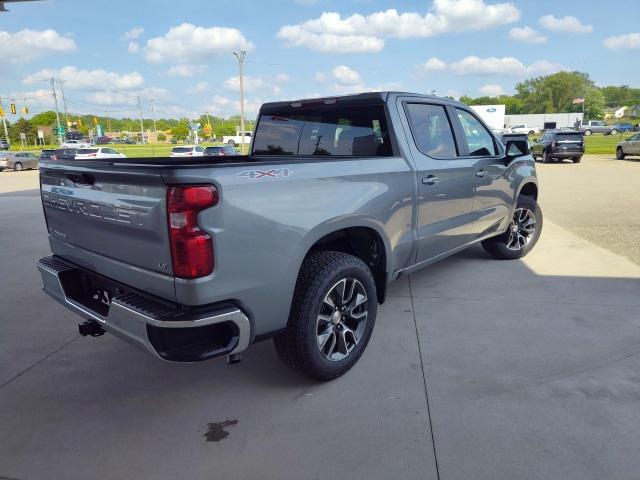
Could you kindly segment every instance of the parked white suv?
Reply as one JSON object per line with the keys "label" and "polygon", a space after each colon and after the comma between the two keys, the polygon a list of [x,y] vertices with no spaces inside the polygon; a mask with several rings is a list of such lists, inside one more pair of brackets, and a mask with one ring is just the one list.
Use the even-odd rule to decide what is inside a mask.
{"label": "parked white suv", "polygon": [[541,132],[541,129],[538,127],[532,127],[525,124],[514,124],[508,128],[509,132],[512,133],[524,134],[529,135],[533,135]]}
{"label": "parked white suv", "polygon": [[72,148],[81,149],[90,148],[91,144],[81,140],[66,140],[61,144],[61,148]]}
{"label": "parked white suv", "polygon": [[96,147],[94,148],[83,148],[78,150],[75,155],[75,159],[92,159],[96,158],[98,159],[121,158],[127,158],[127,156],[112,149],[107,147]]}
{"label": "parked white suv", "polygon": [[180,146],[178,147],[174,147],[171,152],[170,157],[181,157],[200,156],[204,156],[204,147],[198,146]]}

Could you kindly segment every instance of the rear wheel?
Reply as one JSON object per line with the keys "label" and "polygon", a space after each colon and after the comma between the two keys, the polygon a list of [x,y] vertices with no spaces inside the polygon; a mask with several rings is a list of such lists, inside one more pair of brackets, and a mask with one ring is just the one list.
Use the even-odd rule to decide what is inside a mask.
{"label": "rear wheel", "polygon": [[310,254],[302,265],[297,281],[286,331],[274,338],[274,344],[279,357],[292,368],[318,380],[327,381],[343,375],[358,361],[369,341],[375,322],[377,310],[376,289],[371,272],[365,263],[358,258],[341,252],[325,251]]}
{"label": "rear wheel", "polygon": [[22,163],[18,162],[17,161],[14,165],[14,171],[21,171],[23,170],[23,166]]}
{"label": "rear wheel", "polygon": [[547,154],[546,150],[543,150],[542,155],[542,163],[547,163],[551,160],[550,159]]}
{"label": "rear wheel", "polygon": [[592,133],[593,132],[589,129],[588,129],[584,131],[584,135],[587,136],[591,135]]}
{"label": "rear wheel", "polygon": [[483,241],[482,245],[487,252],[499,259],[517,259],[523,257],[532,250],[538,240],[541,233],[543,222],[543,218],[541,210],[536,201],[531,197],[520,195],[518,200],[512,219],[506,232],[498,236]]}
{"label": "rear wheel", "polygon": [[625,159],[625,154],[622,148],[623,147],[617,147],[616,152],[616,159],[621,160]]}
{"label": "rear wheel", "polygon": [[612,129],[610,132],[611,135],[616,135],[618,134],[618,130],[616,129]]}
{"label": "rear wheel", "polygon": [[233,147],[237,146],[236,145],[235,141],[233,140],[229,140],[228,142],[228,146],[229,145]]}
{"label": "rear wheel", "polygon": [[578,156],[580,157],[575,157],[572,159],[573,163],[579,163],[581,162],[582,156]]}

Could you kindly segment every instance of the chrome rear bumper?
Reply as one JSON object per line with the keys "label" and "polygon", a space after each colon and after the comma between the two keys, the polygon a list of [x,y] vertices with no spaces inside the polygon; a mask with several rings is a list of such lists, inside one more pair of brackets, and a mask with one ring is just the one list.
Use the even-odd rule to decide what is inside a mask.
{"label": "chrome rear bumper", "polygon": [[104,307],[105,312],[99,312],[72,293],[74,280],[79,273],[99,278],[100,276],[55,256],[41,258],[37,265],[43,279],[43,290],[56,301],[83,318],[96,320],[104,330],[165,360],[187,362],[240,353],[249,346],[251,328],[248,317],[236,306],[224,306],[209,310],[184,308],[144,295],[124,286],[124,291],[113,296],[109,305]]}

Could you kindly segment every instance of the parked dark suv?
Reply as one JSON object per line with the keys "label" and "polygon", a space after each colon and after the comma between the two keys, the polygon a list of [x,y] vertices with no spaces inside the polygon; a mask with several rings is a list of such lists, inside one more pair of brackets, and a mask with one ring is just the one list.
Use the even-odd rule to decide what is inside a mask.
{"label": "parked dark suv", "polygon": [[534,141],[532,145],[532,154],[536,161],[539,157],[544,164],[553,159],[557,160],[570,159],[575,163],[579,163],[584,153],[584,141],[582,132],[571,130],[547,130],[542,136]]}

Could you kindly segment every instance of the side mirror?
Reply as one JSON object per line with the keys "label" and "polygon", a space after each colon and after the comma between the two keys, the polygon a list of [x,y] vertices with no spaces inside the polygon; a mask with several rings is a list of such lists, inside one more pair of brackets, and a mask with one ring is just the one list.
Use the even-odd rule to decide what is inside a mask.
{"label": "side mirror", "polygon": [[507,164],[516,158],[519,157],[530,154],[529,142],[525,140],[508,140],[505,146],[506,156],[506,162]]}

